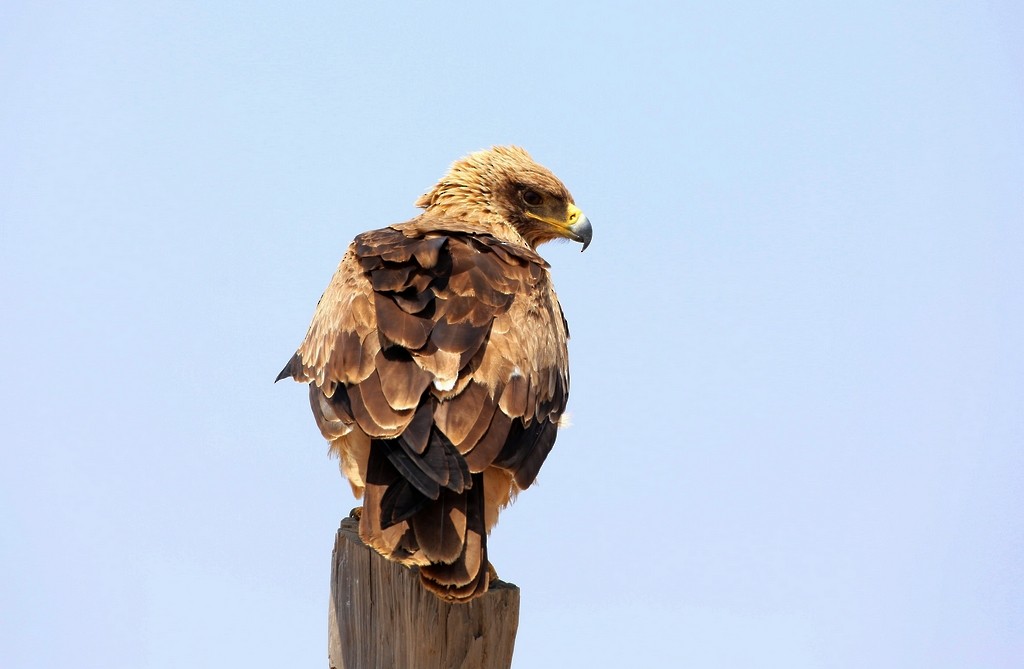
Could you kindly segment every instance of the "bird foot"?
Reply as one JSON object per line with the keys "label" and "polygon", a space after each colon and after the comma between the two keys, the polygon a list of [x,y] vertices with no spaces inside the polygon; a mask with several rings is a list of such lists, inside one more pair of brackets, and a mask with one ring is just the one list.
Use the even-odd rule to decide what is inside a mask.
{"label": "bird foot", "polygon": [[493,564],[488,562],[487,568],[488,572],[488,582],[489,584],[499,580],[497,572]]}
{"label": "bird foot", "polygon": [[349,517],[353,518],[357,520],[361,520],[363,510],[363,506],[353,508],[350,512]]}

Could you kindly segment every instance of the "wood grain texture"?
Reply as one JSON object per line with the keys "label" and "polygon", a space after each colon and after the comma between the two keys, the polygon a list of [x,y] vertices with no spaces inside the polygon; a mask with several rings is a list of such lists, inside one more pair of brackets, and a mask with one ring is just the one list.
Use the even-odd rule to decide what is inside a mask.
{"label": "wood grain texture", "polygon": [[423,587],[416,570],[386,559],[365,545],[359,538],[359,521],[350,517],[341,522],[333,552],[329,620],[329,659],[331,669],[510,669],[519,615],[520,591],[514,584],[493,581],[488,592],[468,603],[448,603],[435,596]]}

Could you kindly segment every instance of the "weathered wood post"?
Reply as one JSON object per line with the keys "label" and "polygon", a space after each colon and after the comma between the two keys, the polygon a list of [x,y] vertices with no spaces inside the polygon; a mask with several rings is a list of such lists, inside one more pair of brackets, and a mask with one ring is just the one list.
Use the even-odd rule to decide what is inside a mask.
{"label": "weathered wood post", "polygon": [[361,542],[358,535],[358,520],[350,517],[343,520],[337,534],[333,553],[329,618],[329,657],[331,669],[510,669],[519,615],[520,591],[515,585],[497,581],[491,583],[489,592],[467,604],[448,604],[424,589],[415,570],[387,560]]}

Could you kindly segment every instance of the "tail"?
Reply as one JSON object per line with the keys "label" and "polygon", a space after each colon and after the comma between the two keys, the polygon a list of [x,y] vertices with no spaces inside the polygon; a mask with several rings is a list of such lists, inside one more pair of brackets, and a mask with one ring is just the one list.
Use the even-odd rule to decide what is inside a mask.
{"label": "tail", "polygon": [[[360,522],[360,535],[363,541],[390,559],[420,568],[420,576],[424,587],[443,599],[453,602],[467,602],[485,593],[489,584],[484,517],[484,478],[482,473],[470,474],[462,458],[449,443],[433,440],[422,456],[406,448],[401,438],[394,440],[373,440],[367,469],[363,511]],[[434,445],[443,449],[443,453],[430,453]]]}
{"label": "tail", "polygon": [[466,530],[461,552],[455,560],[449,563],[432,563],[420,568],[420,577],[424,587],[443,599],[454,602],[467,602],[487,592],[490,581],[486,545],[487,535],[484,523],[484,476],[478,473],[473,475],[472,488],[466,491]]}

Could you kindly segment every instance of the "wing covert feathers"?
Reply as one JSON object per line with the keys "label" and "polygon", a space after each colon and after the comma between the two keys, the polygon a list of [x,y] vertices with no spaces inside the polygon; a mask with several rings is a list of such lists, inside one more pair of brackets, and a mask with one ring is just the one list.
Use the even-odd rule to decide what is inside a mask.
{"label": "wing covert feathers", "polygon": [[316,422],[356,493],[365,499],[359,530],[364,541],[389,558],[419,567],[424,587],[450,601],[466,601],[488,590],[486,536],[501,510],[519,490],[532,484],[556,437],[556,428],[568,396],[567,330],[543,260],[536,253],[456,223],[423,216],[409,223],[360,234],[349,248],[318,305],[305,340],[279,375],[310,384],[310,402]]}

